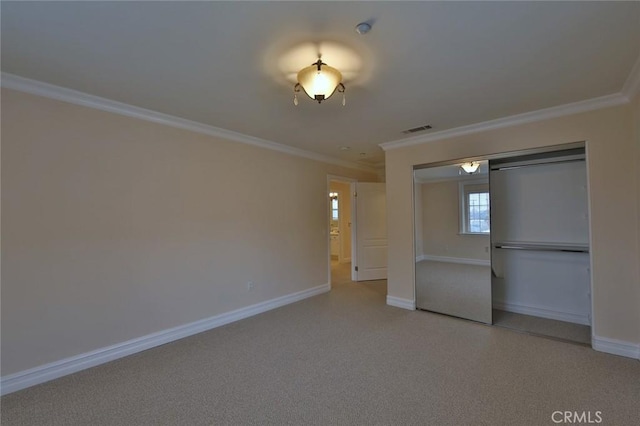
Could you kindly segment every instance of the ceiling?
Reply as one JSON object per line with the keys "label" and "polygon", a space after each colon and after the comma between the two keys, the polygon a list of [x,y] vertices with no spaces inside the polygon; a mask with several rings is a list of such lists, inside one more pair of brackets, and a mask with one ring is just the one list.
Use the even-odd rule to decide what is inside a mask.
{"label": "ceiling", "polygon": [[[640,54],[640,2],[190,2],[1,2],[2,71],[317,153],[373,166],[383,164],[384,154],[377,144],[408,138],[401,131],[427,124],[434,126],[424,134],[620,92]],[[347,101],[344,108],[338,95],[319,105],[304,96],[297,107],[293,105],[293,77],[298,69],[315,62],[318,51],[325,62],[344,71]],[[361,21],[373,22],[372,32],[360,36],[353,29]]]}
{"label": "ceiling", "polygon": [[457,180],[464,180],[487,179],[488,177],[489,169],[488,160],[479,160],[480,165],[477,171],[471,174],[467,174],[460,168],[461,162],[439,166],[419,168],[414,170],[414,181],[418,183],[424,183]]}

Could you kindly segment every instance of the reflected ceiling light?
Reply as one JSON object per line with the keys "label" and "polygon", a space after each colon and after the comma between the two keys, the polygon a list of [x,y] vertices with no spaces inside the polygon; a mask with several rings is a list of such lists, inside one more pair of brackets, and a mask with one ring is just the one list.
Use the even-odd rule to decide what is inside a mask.
{"label": "reflected ceiling light", "polygon": [[460,166],[462,170],[468,174],[472,174],[476,172],[479,168],[480,164],[479,162],[465,162]]}
{"label": "reflected ceiling light", "polygon": [[301,89],[312,99],[316,100],[319,103],[332,96],[335,91],[343,94],[342,105],[344,106],[346,102],[344,93],[346,88],[342,83],[342,74],[336,69],[327,65],[319,57],[318,61],[309,66],[304,68],[297,73],[297,82],[294,87],[294,105],[298,105],[297,95]]}

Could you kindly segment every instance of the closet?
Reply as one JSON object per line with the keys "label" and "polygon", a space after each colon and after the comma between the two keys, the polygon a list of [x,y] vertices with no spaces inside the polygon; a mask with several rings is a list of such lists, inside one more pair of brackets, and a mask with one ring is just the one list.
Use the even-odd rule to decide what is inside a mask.
{"label": "closet", "polygon": [[588,199],[586,167],[584,147],[547,153],[525,155],[490,161],[491,251],[493,320],[495,324],[531,333],[589,344],[591,316]]}
{"label": "closet", "polygon": [[[591,313],[588,192],[584,144],[571,144],[548,150],[525,151],[495,155],[485,159],[473,159],[481,164],[477,172],[468,175],[460,171],[460,165],[468,159],[414,167],[414,186],[416,245],[416,308],[568,341],[589,344],[591,340]],[[470,215],[485,212],[482,202],[475,207],[466,205],[470,194],[475,193],[481,198],[488,190],[489,230],[466,230],[463,225]]]}

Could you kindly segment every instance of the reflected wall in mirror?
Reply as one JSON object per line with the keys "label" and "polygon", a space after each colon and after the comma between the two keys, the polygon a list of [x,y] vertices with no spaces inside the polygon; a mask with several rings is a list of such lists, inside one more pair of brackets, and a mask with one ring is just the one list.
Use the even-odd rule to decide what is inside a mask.
{"label": "reflected wall in mirror", "polygon": [[491,296],[490,240],[490,219],[488,166],[486,161],[480,162],[480,167],[473,173],[469,174],[461,169],[462,162],[435,167],[417,166],[414,171],[416,266],[416,308],[422,309],[491,324],[492,301]]}

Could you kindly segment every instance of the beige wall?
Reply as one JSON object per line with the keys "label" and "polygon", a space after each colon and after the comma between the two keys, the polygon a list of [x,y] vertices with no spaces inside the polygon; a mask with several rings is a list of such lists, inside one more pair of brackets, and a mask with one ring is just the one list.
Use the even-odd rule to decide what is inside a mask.
{"label": "beige wall", "polygon": [[[4,89],[2,93],[2,376],[327,283],[327,174],[376,181],[376,175],[335,166],[157,124]],[[255,290],[247,291],[247,281],[255,282]]]}
{"label": "beige wall", "polygon": [[490,256],[489,250],[490,240],[489,235],[470,235],[460,234],[460,209],[459,180],[452,180],[439,182],[421,184],[422,220],[422,241],[423,253],[417,253],[430,256],[453,257],[457,258],[489,260]]}
{"label": "beige wall", "polygon": [[413,165],[586,140],[590,195],[591,240],[594,319],[594,334],[601,337],[636,343],[640,342],[640,289],[638,235],[638,182],[636,169],[640,168],[637,143],[633,138],[634,119],[637,127],[637,106],[625,105],[595,111],[432,142],[425,144],[390,150],[386,153],[389,255],[388,274],[388,292],[390,296],[408,299],[414,299],[414,255],[413,242],[412,169]]}
{"label": "beige wall", "polygon": [[330,181],[330,189],[333,191],[339,192],[340,196],[339,201],[339,225],[341,230],[340,241],[340,261],[344,263],[350,261],[351,255],[351,191],[349,183],[336,181]]}

